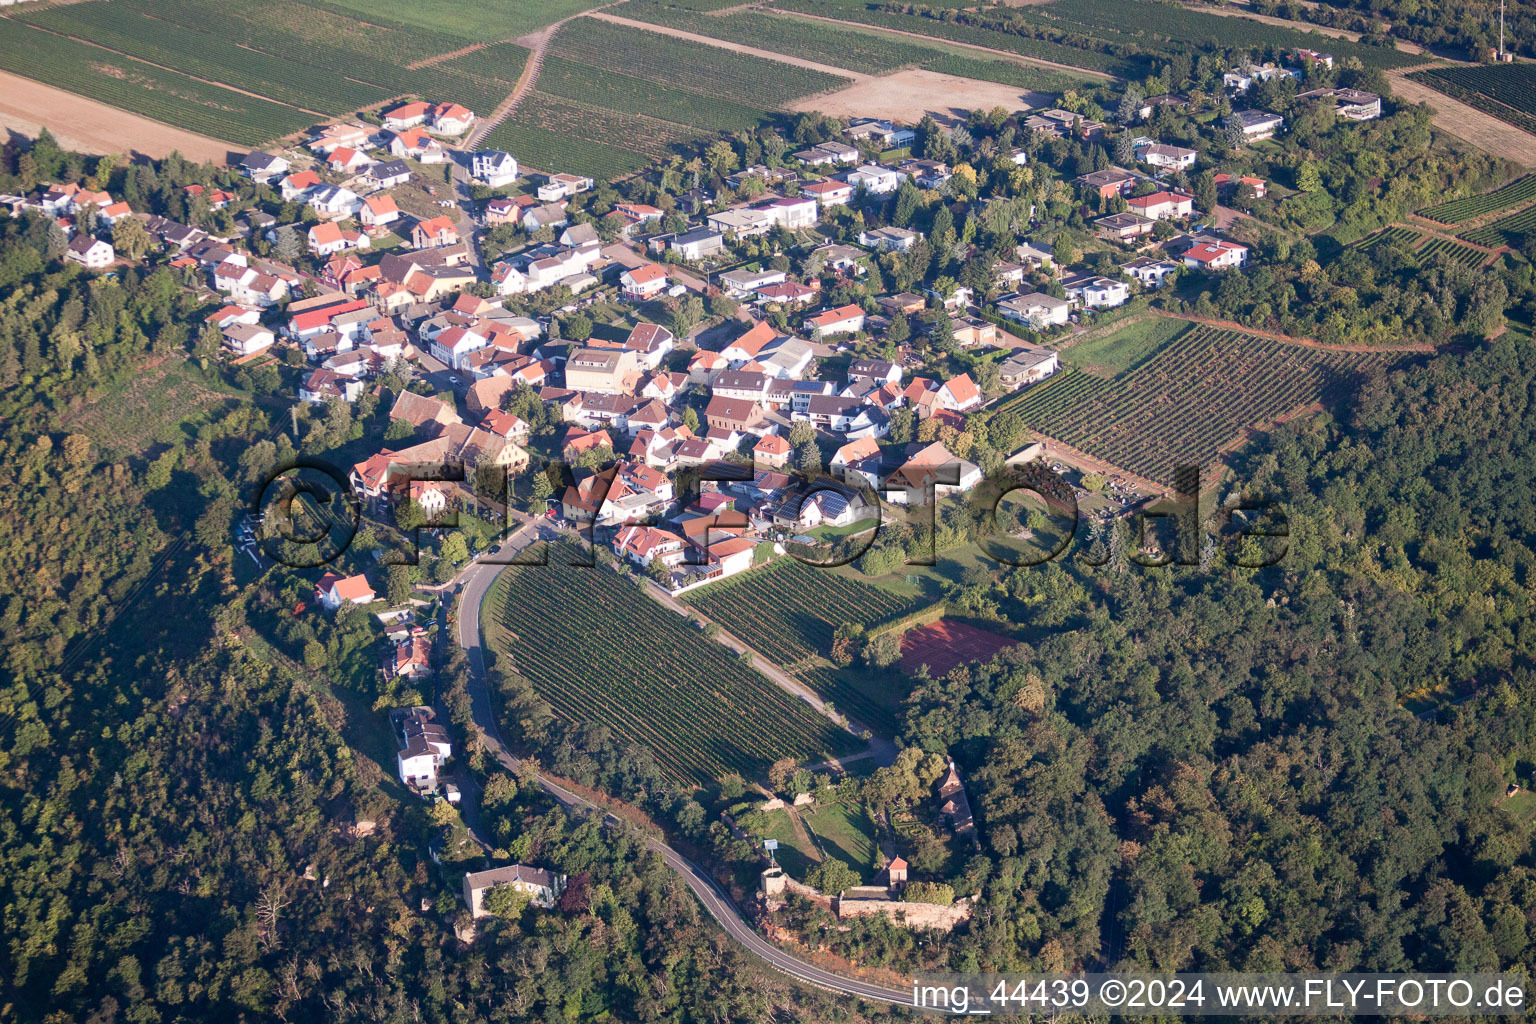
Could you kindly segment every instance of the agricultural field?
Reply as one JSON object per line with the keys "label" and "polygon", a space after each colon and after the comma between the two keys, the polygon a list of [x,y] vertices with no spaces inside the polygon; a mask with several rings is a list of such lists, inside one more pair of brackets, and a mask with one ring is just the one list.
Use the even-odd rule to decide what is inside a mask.
{"label": "agricultural field", "polygon": [[1536,175],[1526,175],[1493,191],[1450,201],[1418,211],[1419,215],[1445,224],[1458,225],[1480,217],[1536,200]]}
{"label": "agricultural field", "polygon": [[459,35],[470,41],[510,40],[567,17],[595,7],[602,0],[540,0],[536,3],[508,3],[503,0],[329,0],[304,0],[314,6],[358,16],[370,22],[381,18],[422,29]]}
{"label": "agricultural field", "polygon": [[699,133],[686,126],[566,100],[535,89],[523,101],[515,113],[489,134],[485,145],[515,154],[523,166],[549,172],[561,170],[576,171],[604,180],[628,175],[700,137]]}
{"label": "agricultural field", "polygon": [[605,568],[567,565],[562,552],[554,552],[547,566],[508,568],[501,573],[485,600],[486,641],[515,667],[566,722],[599,722],[651,749],[669,776],[702,784],[731,772],[757,778],[778,757],[817,760],[849,754],[862,745],[741,662],[682,618],[639,592],[634,582]]}
{"label": "agricultural field", "polygon": [[756,127],[766,116],[762,109],[729,100],[674,88],[647,79],[633,77],[552,56],[545,59],[538,81],[538,90],[549,95],[634,115],[641,115],[713,132],[726,132]]}
{"label": "agricultural field", "polygon": [[314,116],[291,106],[255,98],[60,36],[8,24],[0,32],[0,69],[75,93],[196,133],[240,145],[254,145],[301,130],[315,121]]}
{"label": "agricultural field", "polygon": [[1526,238],[1536,234],[1536,206],[1531,206],[1496,220],[1486,226],[1462,233],[1460,237],[1475,243],[1492,247],[1504,246],[1517,247],[1521,246]]}
{"label": "agricultural field", "polygon": [[[801,96],[847,86],[849,79],[702,44],[583,17],[564,26],[551,44],[550,54],[600,69],[639,77],[674,88],[751,106],[777,108]],[[618,11],[629,17],[635,17],[627,4]]]}
{"label": "agricultural field", "polygon": [[[1038,38],[981,26],[959,24],[913,14],[872,9],[861,3],[853,4],[832,0],[783,0],[773,6],[779,9],[831,18],[872,27],[913,33],[942,42],[962,43],[996,49],[1026,57],[1123,76],[1139,76],[1151,72],[1150,61],[1137,57],[1122,58],[1090,48],[1095,44],[1116,41],[1097,36],[1092,38],[1075,26],[1056,26],[1022,13],[1023,9],[1010,10],[1009,15],[1021,21],[1039,22],[1052,35],[1065,36],[1070,32],[1081,45],[1075,45],[1052,38]],[[908,45],[917,46],[912,40],[905,40]]]}
{"label": "agricultural field", "polygon": [[1428,69],[1412,73],[1408,77],[1527,132],[1536,134],[1536,65],[1517,63],[1474,67],[1460,66]]}
{"label": "agricultural field", "polygon": [[[94,0],[84,3],[11,9],[0,35],[0,67],[174,125],[245,145],[257,145],[297,131],[322,120],[410,95],[457,101],[486,114],[508,95],[528,56],[527,49],[505,42],[415,68],[420,62],[464,49],[470,39],[399,22],[371,10],[365,22],[346,9],[317,0],[255,0],[237,5],[214,5],[196,0]],[[126,58],[64,37],[93,40],[140,61],[175,68],[177,72],[118,66]],[[205,95],[190,99],[218,113],[182,113],[194,89]],[[155,76],[176,76],[182,72],[206,82],[154,81]],[[23,31],[16,22],[26,22],[59,35]],[[140,88],[112,84],[108,79],[123,81],[125,70]]]}
{"label": "agricultural field", "polygon": [[1354,374],[1390,361],[1391,353],[1345,352],[1303,346],[1210,326],[1194,324],[1134,369],[1107,377],[1068,367],[1003,406],[1019,414],[1025,425],[1153,481],[1171,484],[1176,464],[1210,464],[1247,426],[1271,422],[1287,413],[1337,392]]}
{"label": "agricultural field", "polygon": [[833,570],[813,567],[791,558],[779,558],[769,566],[695,591],[684,599],[770,659],[791,670],[829,652],[834,630],[845,622],[868,624],[885,620],[905,610],[909,603]]}

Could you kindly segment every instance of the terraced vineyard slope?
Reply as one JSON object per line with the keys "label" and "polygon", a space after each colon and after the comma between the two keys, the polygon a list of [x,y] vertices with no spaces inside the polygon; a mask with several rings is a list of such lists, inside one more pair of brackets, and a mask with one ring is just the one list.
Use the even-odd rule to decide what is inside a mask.
{"label": "terraced vineyard slope", "polygon": [[1066,368],[1001,407],[1018,413],[1026,426],[1151,480],[1172,484],[1176,464],[1210,464],[1251,425],[1264,424],[1337,392],[1355,375],[1393,360],[1393,353],[1338,351],[1300,345],[1205,325],[1195,324],[1138,366],[1109,378]]}

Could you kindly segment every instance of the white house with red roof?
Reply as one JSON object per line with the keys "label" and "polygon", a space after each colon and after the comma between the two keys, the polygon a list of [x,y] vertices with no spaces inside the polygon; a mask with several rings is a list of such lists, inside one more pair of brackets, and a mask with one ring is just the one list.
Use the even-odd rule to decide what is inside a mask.
{"label": "white house with red roof", "polygon": [[621,528],[613,538],[612,546],[615,553],[645,568],[658,561],[670,568],[682,562],[684,545],[683,539],[675,534],[654,527],[641,525],[632,525]]}
{"label": "white house with red roof", "polygon": [[460,136],[470,129],[475,120],[475,115],[471,110],[461,104],[449,102],[436,105],[427,113],[427,122],[434,133],[447,136]]}
{"label": "white house with red roof", "polygon": [[371,165],[372,161],[364,154],[344,145],[332,151],[327,160],[328,166],[337,173],[356,173]]}
{"label": "white house with red roof", "polygon": [[430,104],[422,101],[414,101],[384,112],[381,122],[385,128],[394,132],[400,132],[426,123],[429,112],[432,108]]}
{"label": "white house with red roof", "polygon": [[344,604],[366,605],[376,600],[376,595],[364,575],[360,574],[348,577],[343,577],[335,573],[328,572],[322,578],[316,588],[317,596],[326,610],[335,611]]}
{"label": "white house with red roof", "polygon": [[968,374],[963,373],[941,384],[937,394],[938,406],[944,410],[963,413],[979,407],[983,401],[982,394]]}
{"label": "white house with red roof", "polygon": [[1126,200],[1127,206],[1133,211],[1145,217],[1155,220],[1186,217],[1193,213],[1193,197],[1174,191],[1159,191],[1144,196],[1134,197]]}
{"label": "white house with red roof", "polygon": [[828,180],[804,186],[801,192],[814,198],[821,207],[845,205],[852,199],[856,188],[847,182]]}
{"label": "white house with red roof", "polygon": [[412,229],[411,240],[413,248],[420,249],[450,246],[458,243],[460,239],[457,229],[452,219],[445,215],[418,222]]}
{"label": "white house with red roof", "polygon": [[665,270],[657,264],[646,264],[641,266],[623,271],[620,278],[625,297],[638,301],[646,299],[658,294],[666,288],[667,278]]}
{"label": "white house with red roof", "polygon": [[853,333],[863,329],[866,315],[863,309],[858,305],[850,304],[821,312],[803,320],[803,329],[815,335],[826,336],[844,333]]}
{"label": "white house with red roof", "polygon": [[394,198],[387,194],[365,197],[360,214],[361,223],[366,227],[380,227],[399,220],[402,214]]}
{"label": "white house with red roof", "polygon": [[1184,264],[1189,268],[1214,271],[1244,267],[1248,260],[1248,248],[1238,243],[1220,239],[1211,239],[1198,242],[1183,253]]}

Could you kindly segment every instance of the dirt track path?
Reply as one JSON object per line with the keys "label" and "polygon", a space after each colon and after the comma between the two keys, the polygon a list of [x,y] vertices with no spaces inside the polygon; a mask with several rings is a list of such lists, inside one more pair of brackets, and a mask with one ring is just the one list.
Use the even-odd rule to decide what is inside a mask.
{"label": "dirt track path", "polygon": [[798,19],[825,22],[852,30],[875,34],[900,36],[915,39],[939,47],[956,47],[997,56],[1019,63],[1049,68],[1105,81],[1117,81],[1117,77],[1104,72],[1038,58],[1029,57],[1002,49],[938,38],[904,30],[844,21],[826,16],[806,14],[801,12],[781,11],[770,7],[766,9],[778,14]]}
{"label": "dirt track path", "polygon": [[558,30],[573,19],[586,16],[597,16],[604,7],[613,6],[622,0],[611,0],[611,2],[590,10],[573,14],[552,24],[516,39],[515,43],[530,50],[530,57],[511,94],[474,128],[466,138],[463,148],[471,151],[517,108],[536,83],[547,49]]}
{"label": "dirt track path", "polygon": [[851,79],[857,82],[873,81],[875,76],[796,57],[790,55],[735,43],[688,31],[594,11],[587,16],[627,27],[687,40],[731,51]]}
{"label": "dirt track path", "polygon": [[1407,78],[1401,70],[1387,73],[1393,91],[1399,99],[1410,104],[1425,103],[1433,112],[1433,122],[1436,127],[1489,153],[1528,167],[1536,166],[1536,137],[1420,83]]}

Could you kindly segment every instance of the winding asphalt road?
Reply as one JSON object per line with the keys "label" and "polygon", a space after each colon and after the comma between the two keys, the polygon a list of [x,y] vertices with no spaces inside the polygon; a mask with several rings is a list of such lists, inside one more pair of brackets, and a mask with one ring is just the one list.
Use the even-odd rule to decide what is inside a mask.
{"label": "winding asphalt road", "polygon": [[[767,964],[801,982],[831,991],[887,1004],[910,1006],[914,1003],[909,992],[854,980],[808,964],[778,949],[755,932],[705,870],[655,838],[646,840],[649,848],[659,854],[670,869],[676,872],[728,935]],[[475,722],[483,734],[485,748],[504,766],[515,772],[519,766],[500,738],[491,705],[485,671],[479,616],[481,603],[503,565],[480,562],[462,574],[460,596],[457,607],[457,642],[465,649],[472,669],[469,686]],[[539,787],[563,805],[601,811],[597,805],[540,774]],[[496,553],[507,559],[537,539],[537,523],[528,523],[514,532]],[[618,826],[619,818],[605,812],[605,821]]]}

